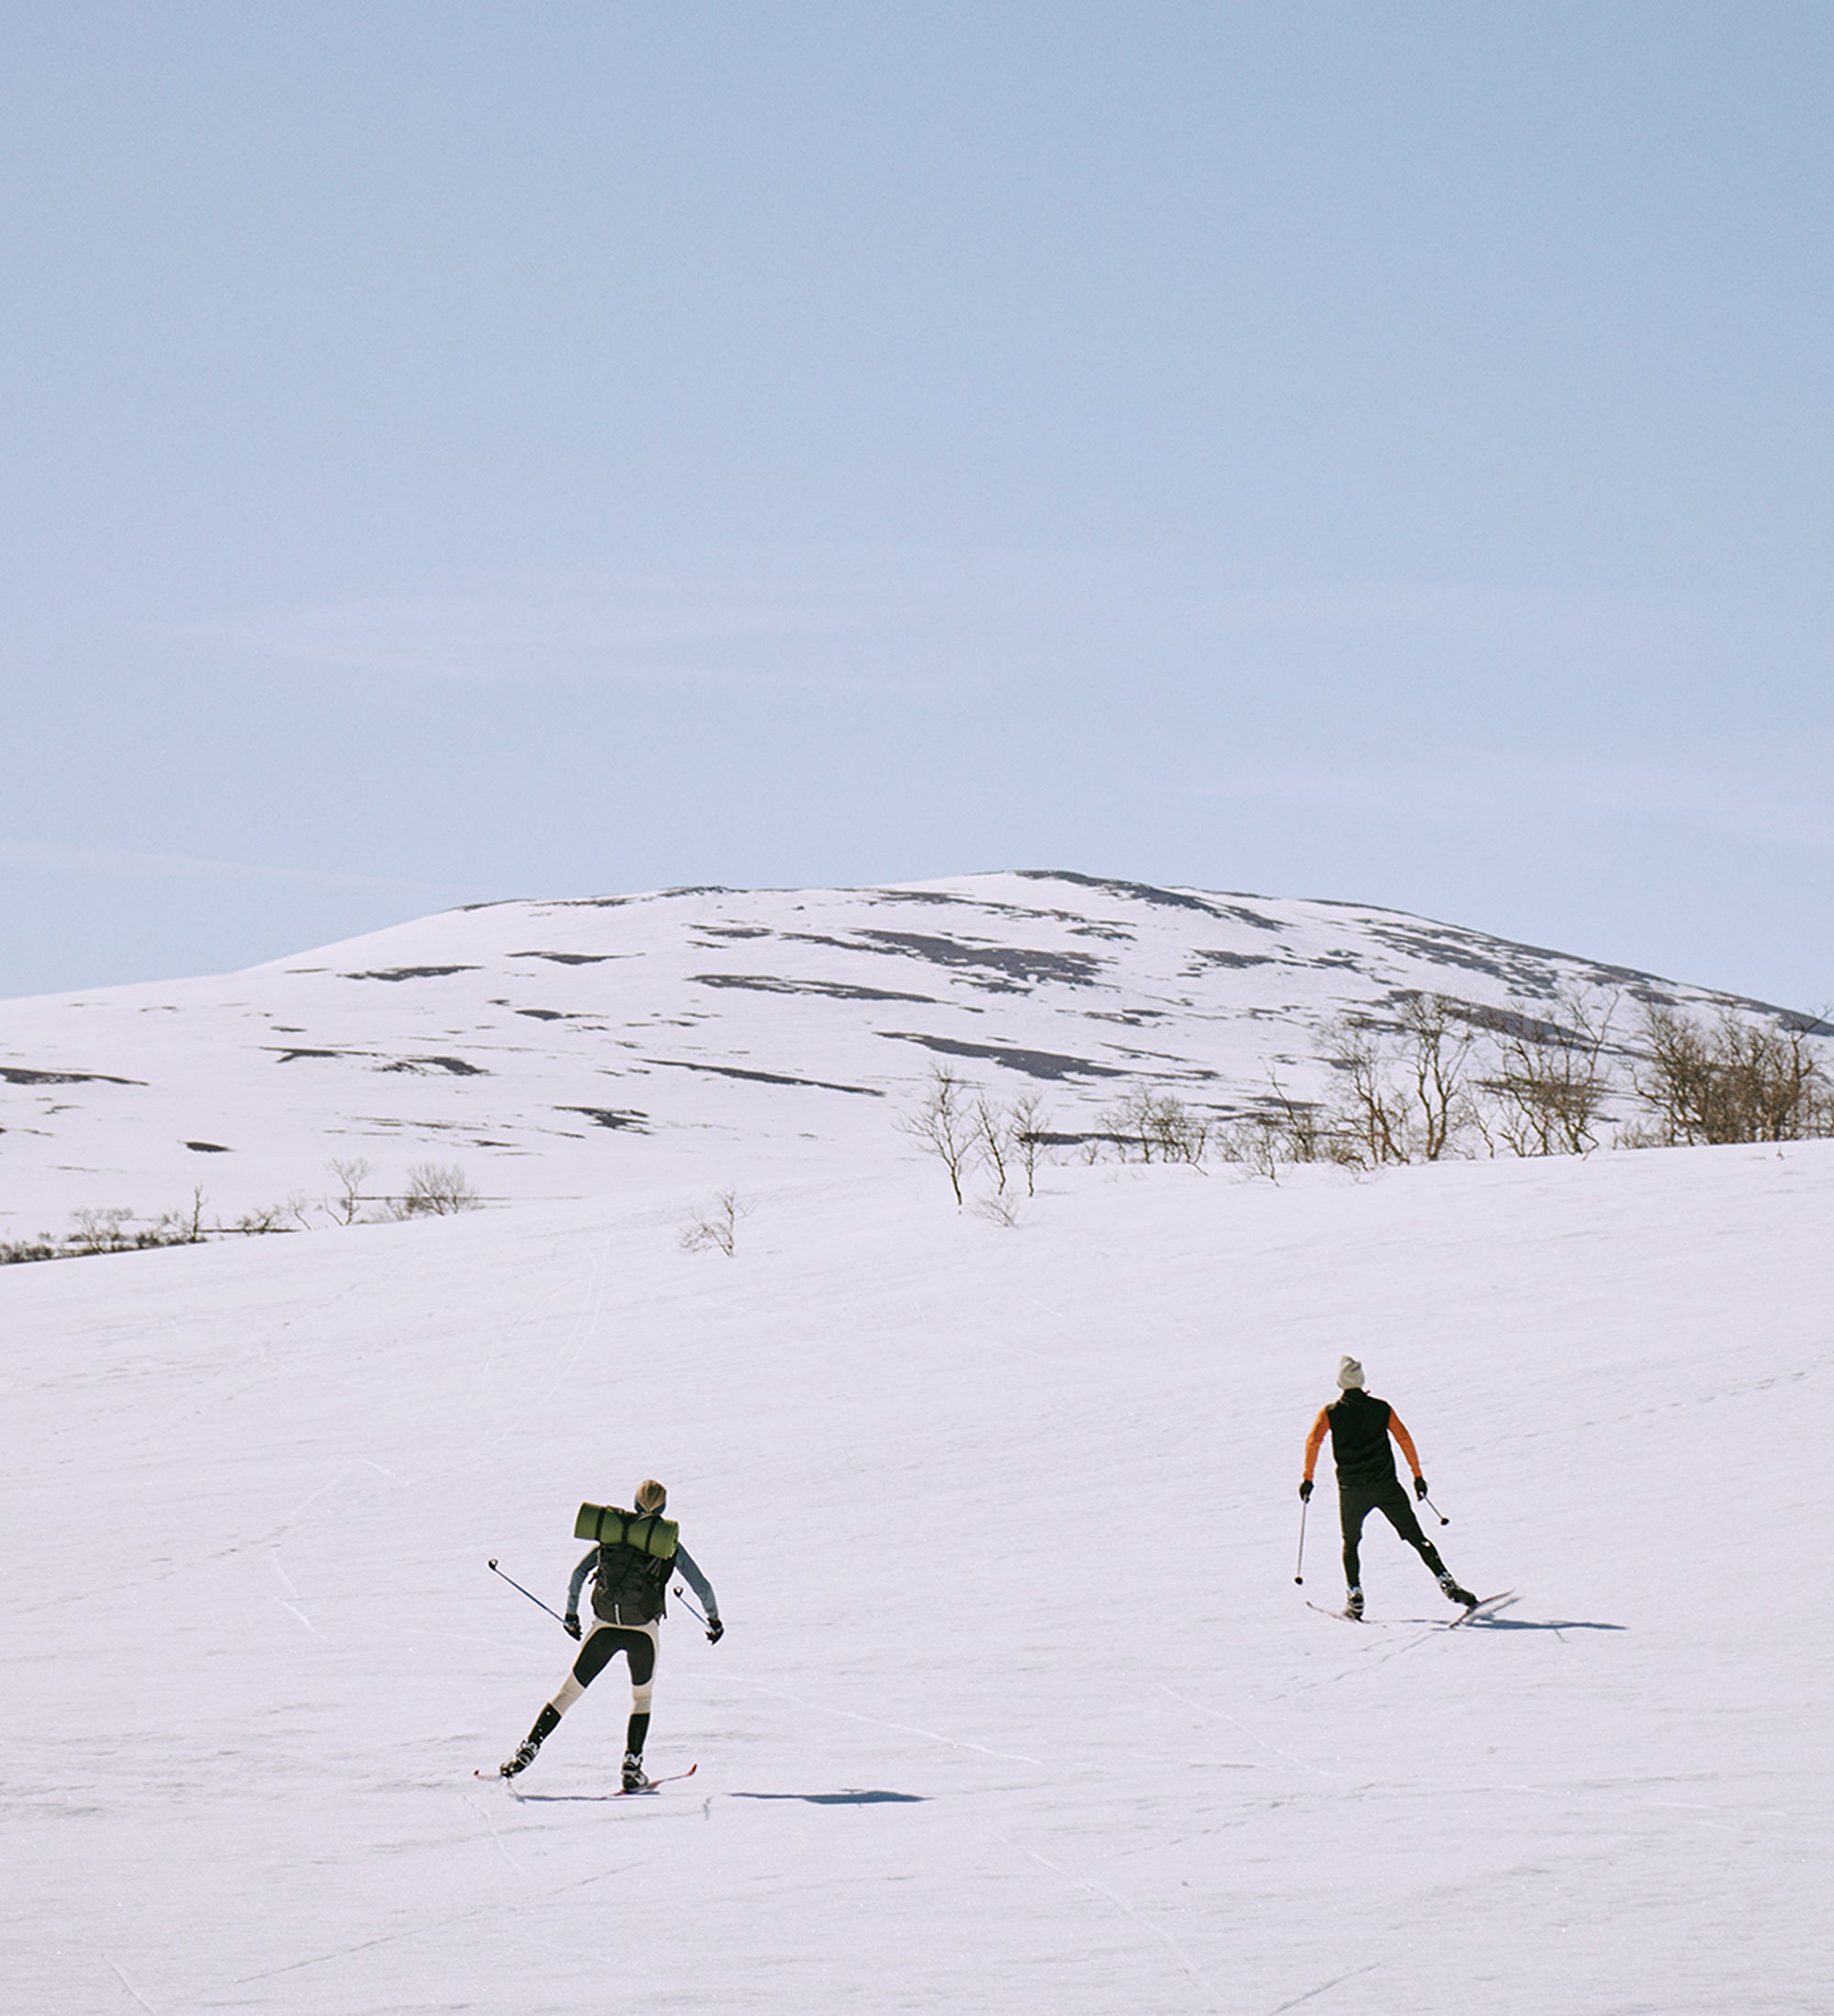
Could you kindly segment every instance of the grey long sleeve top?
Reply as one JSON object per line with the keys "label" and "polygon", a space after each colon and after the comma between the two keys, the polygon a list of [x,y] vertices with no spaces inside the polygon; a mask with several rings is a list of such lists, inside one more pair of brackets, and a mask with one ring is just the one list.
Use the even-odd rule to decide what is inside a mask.
{"label": "grey long sleeve top", "polygon": [[[718,1618],[718,1604],[714,1591],[685,1547],[679,1544],[670,1566],[671,1575],[679,1573],[695,1593],[709,1622]],[[596,1546],[590,1549],[576,1567],[569,1581],[567,1611],[569,1615],[577,1615],[585,1585],[597,1562],[599,1549]]]}

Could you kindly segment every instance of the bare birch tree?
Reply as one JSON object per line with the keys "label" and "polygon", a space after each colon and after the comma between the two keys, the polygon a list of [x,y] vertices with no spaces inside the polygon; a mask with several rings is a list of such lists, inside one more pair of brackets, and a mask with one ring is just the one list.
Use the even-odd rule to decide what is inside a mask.
{"label": "bare birch tree", "polygon": [[929,1091],[921,1107],[899,1119],[899,1128],[942,1161],[958,1206],[963,1204],[962,1177],[979,1153],[979,1137],[969,1096],[972,1087],[946,1066],[933,1065]]}

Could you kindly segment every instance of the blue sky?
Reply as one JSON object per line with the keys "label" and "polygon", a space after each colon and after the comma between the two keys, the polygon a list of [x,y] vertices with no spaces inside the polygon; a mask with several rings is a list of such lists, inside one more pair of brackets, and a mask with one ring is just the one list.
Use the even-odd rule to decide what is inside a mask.
{"label": "blue sky", "polygon": [[1386,904],[1806,1007],[1832,1000],[1828,184],[1834,17],[1824,6],[1231,4],[867,4],[100,5],[0,15],[5,796],[0,800],[0,994],[238,966],[458,901],[702,884],[848,884],[1022,865]]}

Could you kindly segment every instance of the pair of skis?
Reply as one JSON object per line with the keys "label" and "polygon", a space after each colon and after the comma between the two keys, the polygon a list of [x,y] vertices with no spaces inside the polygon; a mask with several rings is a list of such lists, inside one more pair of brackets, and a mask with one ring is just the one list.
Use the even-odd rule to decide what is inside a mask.
{"label": "pair of skis", "polygon": [[[657,1791],[661,1786],[691,1778],[699,1768],[697,1761],[681,1771],[647,1779],[642,1786],[626,1790],[623,1789],[614,1796],[637,1796]],[[500,1768],[489,1769],[478,1768],[473,1775],[480,1779],[508,1781]]]}
{"label": "pair of skis", "polygon": [[[1513,1599],[1516,1592],[1509,1590],[1482,1598],[1464,1609],[1456,1616],[1443,1621],[1442,1628],[1454,1628],[1492,1613],[1495,1608]],[[1387,1620],[1368,1620],[1342,1609],[1331,1609],[1309,1601],[1309,1606],[1321,1614],[1349,1622],[1359,1623],[1369,1621],[1380,1623]]]}

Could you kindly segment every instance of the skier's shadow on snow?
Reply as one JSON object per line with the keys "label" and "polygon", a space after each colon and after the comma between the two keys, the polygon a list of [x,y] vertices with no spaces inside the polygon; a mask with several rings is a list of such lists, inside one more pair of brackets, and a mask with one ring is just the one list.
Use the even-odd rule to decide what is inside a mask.
{"label": "skier's shadow on snow", "polygon": [[1511,1617],[1475,1618],[1462,1628],[1489,1631],[1548,1631],[1560,1632],[1571,1630],[1625,1631],[1630,1627],[1617,1623],[1580,1620],[1537,1620]]}
{"label": "skier's shadow on snow", "polygon": [[848,1790],[839,1791],[808,1794],[735,1791],[727,1796],[736,1799],[761,1801],[790,1801],[823,1806],[858,1806],[880,1803],[927,1803],[927,1795],[915,1795],[884,1790]]}
{"label": "skier's shadow on snow", "polygon": [[[1547,1631],[1558,1633],[1574,1630],[1617,1632],[1629,1630],[1629,1626],[1617,1623],[1580,1620],[1539,1620],[1493,1614],[1473,1617],[1458,1625],[1461,1630],[1473,1632]],[[1420,1619],[1421,1623],[1433,1623],[1441,1620]]]}

